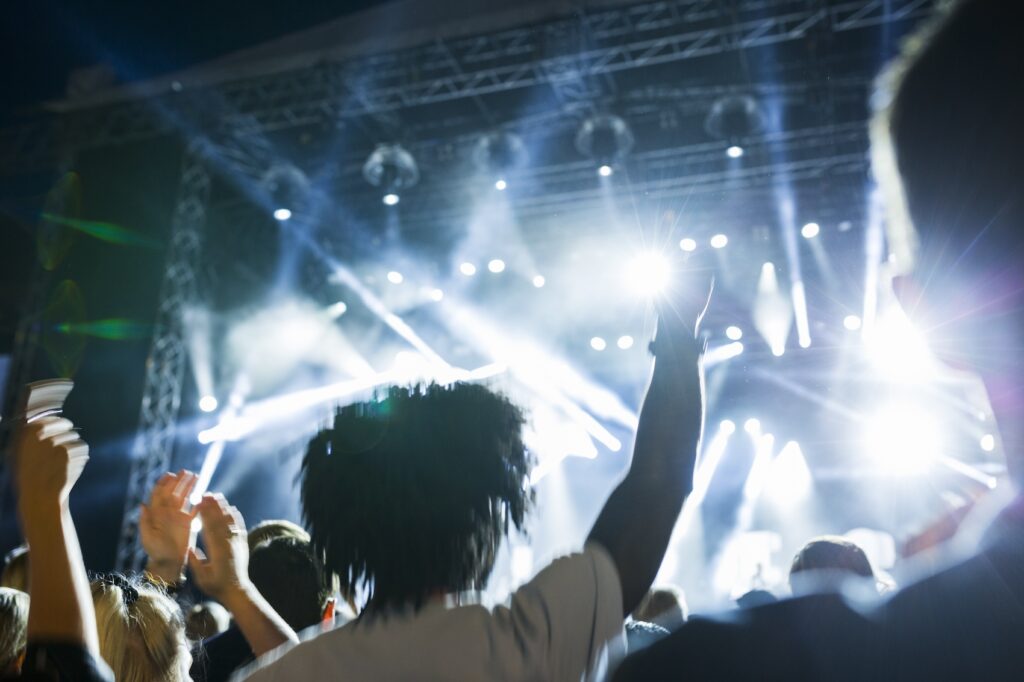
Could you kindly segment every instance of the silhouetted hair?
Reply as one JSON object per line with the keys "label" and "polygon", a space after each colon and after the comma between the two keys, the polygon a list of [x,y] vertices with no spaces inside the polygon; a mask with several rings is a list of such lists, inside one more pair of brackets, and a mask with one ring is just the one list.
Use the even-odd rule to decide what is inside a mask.
{"label": "silhouetted hair", "polygon": [[753,608],[778,602],[778,598],[771,592],[763,589],[752,589],[736,599],[737,608],[744,609]]}
{"label": "silhouetted hair", "polygon": [[21,545],[8,552],[5,557],[3,570],[0,576],[0,587],[6,587],[29,593],[29,551],[27,545]]}
{"label": "silhouetted hair", "polygon": [[631,615],[637,621],[651,623],[662,626],[671,630],[685,622],[688,616],[688,611],[684,593],[680,589],[673,586],[663,586],[651,589],[636,608]]}
{"label": "silhouetted hair", "polygon": [[18,672],[18,662],[25,650],[27,637],[27,625],[29,609],[29,595],[21,591],[0,586],[0,678],[5,679],[16,677]]}
{"label": "silhouetted hair", "polygon": [[845,573],[865,578],[874,578],[874,573],[867,555],[858,545],[839,536],[825,536],[809,541],[794,557],[790,570],[790,578],[799,573],[810,571],[831,571]]}
{"label": "silhouetted hair", "polygon": [[271,519],[262,521],[249,529],[247,537],[250,553],[260,544],[279,537],[286,537],[295,538],[307,542],[311,540],[308,532],[296,523],[282,519]]}
{"label": "silhouetted hair", "polygon": [[215,602],[207,601],[193,605],[185,617],[185,630],[186,638],[190,641],[201,641],[207,639],[227,630],[230,625],[231,616],[224,607]]}
{"label": "silhouetted hair", "polygon": [[297,632],[321,622],[327,604],[332,594],[332,580],[316,556],[310,543],[295,537],[278,537],[258,545],[252,552],[249,562],[249,576],[258,590],[280,616]]}
{"label": "silhouetted hair", "polygon": [[370,589],[374,606],[420,605],[434,591],[454,592],[483,588],[490,573],[498,546],[511,525],[520,530],[534,496],[527,482],[531,461],[522,439],[523,414],[512,402],[481,385],[460,383],[409,388],[391,387],[378,399],[339,408],[332,426],[312,439],[303,463],[301,489],[305,521],[316,549],[330,571],[338,574],[343,592],[352,593],[360,583]]}
{"label": "silhouetted hair", "polygon": [[966,0],[953,3],[949,12],[942,12],[907,41],[902,54],[881,76],[875,95],[876,115],[871,128],[875,170],[887,194],[891,249],[906,268],[911,266],[919,246],[915,230],[935,233],[928,248],[941,249],[956,257],[970,251],[970,258],[991,267],[991,259],[1015,258],[1008,246],[1019,247],[1022,239],[1018,232],[1024,213],[1024,89],[1020,86],[1024,67],[1024,47],[1020,39],[1019,3],[1005,0]]}

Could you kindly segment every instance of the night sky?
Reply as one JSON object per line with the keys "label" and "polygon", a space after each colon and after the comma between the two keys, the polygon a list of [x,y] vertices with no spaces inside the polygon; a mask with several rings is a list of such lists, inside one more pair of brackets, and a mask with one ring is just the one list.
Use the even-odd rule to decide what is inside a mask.
{"label": "night sky", "polygon": [[271,2],[256,0],[243,3],[224,0],[183,0],[148,2],[125,0],[31,0],[2,3],[0,29],[6,65],[2,70],[2,114],[4,119],[30,112],[36,103],[62,97],[70,70],[102,63],[112,68],[121,81],[143,80],[199,63],[378,4],[382,0],[339,0],[335,2]]}

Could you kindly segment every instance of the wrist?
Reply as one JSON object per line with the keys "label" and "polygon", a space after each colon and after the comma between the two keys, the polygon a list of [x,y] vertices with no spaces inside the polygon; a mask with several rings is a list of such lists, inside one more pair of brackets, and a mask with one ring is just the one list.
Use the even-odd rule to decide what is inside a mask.
{"label": "wrist", "polygon": [[254,601],[259,592],[247,578],[245,581],[241,581],[233,584],[221,594],[215,596],[225,608],[233,614]]}
{"label": "wrist", "polygon": [[63,523],[65,515],[68,511],[66,506],[57,500],[44,501],[34,500],[19,500],[19,511],[25,536],[29,539],[34,535],[42,533],[48,534],[59,528]]}
{"label": "wrist", "polygon": [[155,559],[151,557],[147,562],[145,570],[151,576],[168,585],[172,586],[182,582],[184,575],[184,563],[170,559]]}

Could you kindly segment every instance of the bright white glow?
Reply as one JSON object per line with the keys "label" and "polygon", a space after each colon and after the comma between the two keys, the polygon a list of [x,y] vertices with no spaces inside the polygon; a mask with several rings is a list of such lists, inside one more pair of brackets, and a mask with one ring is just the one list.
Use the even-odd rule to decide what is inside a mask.
{"label": "bright white glow", "polygon": [[737,341],[720,346],[708,349],[704,355],[704,368],[710,368],[720,363],[738,356],[742,354],[744,350],[744,343]]}
{"label": "bright white glow", "polygon": [[444,298],[444,293],[440,288],[436,288],[431,290],[430,294],[430,298],[434,301],[439,302]]}
{"label": "bright white glow", "polygon": [[729,241],[727,236],[723,234],[716,234],[711,238],[710,243],[710,247],[717,249],[721,249],[727,246]]}
{"label": "bright white glow", "polygon": [[725,333],[728,339],[735,341],[739,341],[743,336],[743,332],[741,328],[737,326],[733,325],[726,328]]}
{"label": "bright white glow", "polygon": [[778,357],[784,354],[788,337],[793,322],[794,312],[792,299],[783,294],[779,285],[775,265],[771,262],[765,262],[762,266],[752,313],[755,328],[766,342],[774,356]]}
{"label": "bright white glow", "polygon": [[387,273],[387,280],[393,284],[401,284],[404,280],[404,276],[399,272],[395,271],[391,271]]}
{"label": "bright white glow", "polygon": [[744,150],[741,146],[737,145],[732,145],[727,148],[726,153],[729,158],[739,158],[743,156]]}
{"label": "bright white glow", "polygon": [[499,191],[504,191],[507,187],[507,182],[503,179],[498,179],[495,183],[495,189]]}
{"label": "bright white glow", "polygon": [[761,428],[761,422],[756,418],[750,418],[745,421],[744,426],[744,430],[749,434],[755,434],[760,432]]}
{"label": "bright white glow", "polygon": [[286,221],[292,217],[292,213],[289,209],[281,207],[274,210],[273,215],[274,218],[279,221]]}
{"label": "bright white glow", "polygon": [[805,289],[803,282],[799,280],[791,284],[791,294],[792,298],[799,344],[801,348],[807,348],[811,346],[811,341],[809,321],[807,309]]}
{"label": "bright white glow", "polygon": [[710,369],[725,361],[743,353],[743,345],[741,341],[733,341],[732,343],[728,343],[723,346],[718,346],[714,348],[709,348],[705,355],[705,367]]}
{"label": "bright white glow", "polygon": [[612,175],[614,171],[610,165],[604,164],[599,167],[598,170],[599,175],[603,177],[608,177]]}
{"label": "bright white glow", "polygon": [[606,349],[607,345],[606,341],[600,337],[593,337],[590,341],[590,345],[593,350],[598,351],[602,351]]}
{"label": "bright white glow", "polygon": [[802,227],[801,234],[805,239],[811,239],[817,237],[820,233],[820,227],[818,223],[813,222],[809,222]]}
{"label": "bright white glow", "polygon": [[489,261],[488,266],[489,271],[496,274],[505,271],[506,265],[504,261],[500,259],[493,259]]}
{"label": "bright white glow", "polygon": [[347,311],[347,303],[340,301],[328,306],[328,307],[326,312],[331,319],[336,319],[342,315]]}
{"label": "bright white glow", "polygon": [[732,420],[726,419],[721,421],[720,426],[720,431],[726,434],[731,434],[735,432],[736,426]]}
{"label": "bright white glow", "polygon": [[697,247],[697,243],[694,239],[690,238],[684,238],[678,243],[681,249],[686,252],[691,252],[695,251]]}
{"label": "bright white glow", "polygon": [[398,194],[392,193],[388,193],[382,196],[382,201],[385,205],[392,206],[399,204],[400,198]]}
{"label": "bright white glow", "polygon": [[771,351],[774,357],[782,357],[785,353],[786,348],[784,344],[776,344],[771,346]]}
{"label": "bright white glow", "polygon": [[915,329],[899,305],[891,305],[878,314],[873,328],[865,336],[865,348],[872,363],[882,372],[892,377],[903,379],[922,378],[929,376],[935,371],[935,363],[923,335]]}
{"label": "bright white glow", "polygon": [[623,335],[618,338],[617,343],[618,348],[625,350],[630,349],[634,344],[634,340],[632,336],[627,335]]}
{"label": "bright white glow", "polygon": [[521,545],[513,548],[511,555],[511,572],[513,585],[519,585],[527,581],[533,574],[533,551],[531,547],[527,545]]}
{"label": "bright white glow", "polygon": [[860,329],[862,325],[861,317],[852,314],[846,316],[843,321],[843,324],[846,329],[850,331],[856,331]]}
{"label": "bright white glow", "polygon": [[662,292],[669,282],[671,274],[670,266],[666,258],[658,252],[648,252],[636,256],[627,263],[624,274],[626,282],[636,293],[645,296],[654,296]]}
{"label": "bright white glow", "polygon": [[215,396],[209,395],[204,395],[199,401],[199,408],[204,412],[212,412],[218,408],[218,402]]}
{"label": "bright white glow", "polygon": [[994,434],[986,434],[981,437],[980,444],[981,449],[987,452],[991,452],[995,450],[996,444],[996,440]]}
{"label": "bright white glow", "polygon": [[797,441],[789,441],[775,458],[768,473],[766,484],[766,493],[771,500],[780,505],[791,506],[795,505],[806,499],[811,491],[813,480],[804,455]]}
{"label": "bright white glow", "polygon": [[532,278],[532,283],[535,288],[540,288],[544,287],[546,282],[545,278],[541,275],[537,275]]}
{"label": "bright white glow", "polygon": [[472,276],[476,274],[477,269],[475,265],[468,262],[464,262],[460,265],[459,269],[462,274],[466,276]]}
{"label": "bright white glow", "polygon": [[223,454],[225,443],[221,439],[209,445],[206,453],[194,487],[189,499],[190,503],[194,505],[199,503],[209,488],[209,484]]}
{"label": "bright white glow", "polygon": [[[743,495],[746,502],[753,502],[758,499],[764,487],[773,460],[774,448],[774,434],[750,433],[755,446],[755,456],[744,487]],[[752,509],[747,513],[753,513]]]}
{"label": "bright white glow", "polygon": [[864,430],[863,448],[865,456],[886,473],[900,475],[921,473],[929,469],[943,454],[944,441],[940,424],[931,414],[912,403],[896,403],[885,406],[867,420]]}

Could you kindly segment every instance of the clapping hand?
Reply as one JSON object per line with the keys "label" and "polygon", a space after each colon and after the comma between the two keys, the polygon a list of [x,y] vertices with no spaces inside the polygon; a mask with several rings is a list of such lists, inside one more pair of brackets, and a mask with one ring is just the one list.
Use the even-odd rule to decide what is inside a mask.
{"label": "clapping hand", "polygon": [[188,562],[198,587],[211,597],[221,602],[231,610],[232,601],[252,587],[248,577],[248,542],[244,520],[236,508],[230,505],[222,495],[206,494],[196,508],[201,519],[206,554],[195,548],[189,550]]}
{"label": "clapping hand", "polygon": [[141,543],[148,557],[147,570],[150,574],[170,584],[177,583],[183,573],[189,549],[195,539],[191,528],[196,512],[188,509],[188,499],[198,478],[194,473],[184,470],[175,474],[170,472],[163,474],[154,486],[148,505],[143,505],[140,510],[139,528]]}

